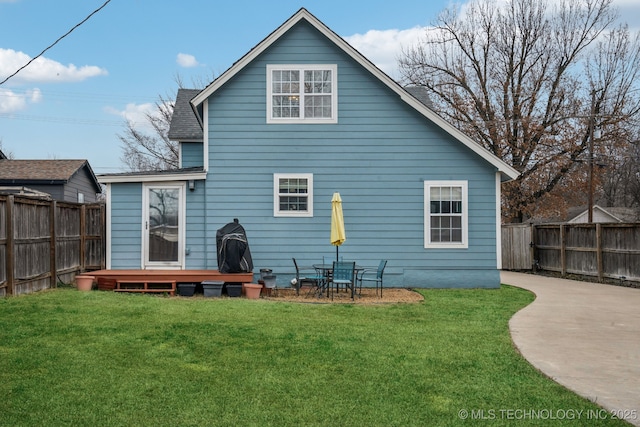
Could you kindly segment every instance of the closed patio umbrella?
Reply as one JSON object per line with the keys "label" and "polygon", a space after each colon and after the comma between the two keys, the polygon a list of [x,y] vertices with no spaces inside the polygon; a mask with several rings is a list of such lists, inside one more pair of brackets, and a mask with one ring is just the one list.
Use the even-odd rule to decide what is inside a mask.
{"label": "closed patio umbrella", "polygon": [[333,194],[332,203],[331,232],[331,244],[336,246],[336,261],[339,261],[338,255],[339,253],[339,246],[343,244],[346,239],[342,206],[342,201],[339,193],[337,192]]}

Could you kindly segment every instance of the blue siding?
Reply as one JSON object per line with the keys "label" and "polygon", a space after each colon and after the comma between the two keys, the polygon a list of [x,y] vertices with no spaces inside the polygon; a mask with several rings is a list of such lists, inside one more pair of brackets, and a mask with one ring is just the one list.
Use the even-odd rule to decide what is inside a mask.
{"label": "blue siding", "polygon": [[204,166],[204,159],[203,144],[200,142],[197,143],[193,142],[180,142],[181,150],[181,167],[184,168],[196,167],[200,167]]}
{"label": "blue siding", "polygon": [[[495,229],[495,169],[404,103],[391,91],[309,25],[299,24],[209,98],[210,170],[207,181],[207,240],[215,242],[215,229],[237,217],[247,230],[256,271],[270,267],[286,281],[293,275],[292,256],[307,264],[321,261],[323,256],[335,257],[335,248],[329,244],[330,200],[334,191],[341,192],[348,241],[339,249],[342,256],[364,265],[376,265],[380,258],[389,259],[386,275],[387,284],[399,286],[453,286],[476,287],[497,286],[499,278],[496,268]],[[266,65],[275,63],[338,63],[339,119],[334,125],[266,124]],[[469,249],[424,249],[424,180],[469,180]],[[273,218],[273,173],[314,173],[314,218]]]}
{"label": "blue siding", "polygon": [[111,266],[115,269],[139,269],[141,265],[142,241],[142,186],[140,183],[111,185]]}
{"label": "blue siding", "polygon": [[194,191],[186,190],[186,201],[187,205],[186,220],[186,244],[185,259],[186,263],[185,268],[190,269],[197,269],[208,268],[213,269],[217,268],[217,258],[211,258],[216,256],[216,248],[213,249],[213,255],[207,253],[206,236],[206,232],[207,224],[205,220],[205,183],[202,181],[196,181]]}
{"label": "blue siding", "polygon": [[[186,268],[216,268],[216,230],[237,217],[246,229],[256,272],[263,268],[272,268],[280,284],[290,281],[294,273],[292,256],[305,265],[335,258],[335,248],[329,242],[332,194],[337,190],[342,196],[347,239],[340,249],[341,256],[366,266],[376,266],[382,257],[389,260],[385,276],[385,285],[413,287],[494,287],[499,285],[496,256],[495,168],[406,104],[391,90],[328,40],[311,25],[301,21],[208,98],[209,171],[205,182],[197,182],[194,192],[187,191],[187,244]],[[338,64],[338,124],[266,124],[266,65],[277,64]],[[468,180],[469,247],[465,249],[424,249],[424,184],[425,180]],[[140,265],[141,185],[112,185],[113,261],[120,268],[134,268]],[[273,173],[314,173],[314,216],[310,218],[273,217]],[[197,144],[183,144],[183,166],[201,166],[202,147]]]}

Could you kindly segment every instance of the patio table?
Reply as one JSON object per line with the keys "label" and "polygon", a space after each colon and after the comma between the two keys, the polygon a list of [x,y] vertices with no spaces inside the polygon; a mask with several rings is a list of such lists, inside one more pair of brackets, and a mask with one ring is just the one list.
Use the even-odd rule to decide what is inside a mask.
{"label": "patio table", "polygon": [[[324,263],[322,264],[314,264],[313,266],[317,271],[321,272],[322,276],[327,278],[326,282],[327,293],[327,297],[329,297],[329,289],[331,285],[331,281],[333,268],[333,263],[328,264]],[[365,267],[360,266],[356,264],[355,267],[353,280],[352,285],[352,299],[355,293],[356,281],[357,276],[359,272],[365,269]]]}

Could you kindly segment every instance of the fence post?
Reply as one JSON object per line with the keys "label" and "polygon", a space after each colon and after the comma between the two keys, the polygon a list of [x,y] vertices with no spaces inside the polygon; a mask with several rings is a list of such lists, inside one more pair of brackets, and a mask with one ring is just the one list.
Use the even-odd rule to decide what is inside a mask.
{"label": "fence post", "polygon": [[598,280],[601,284],[603,282],[604,278],[603,258],[602,237],[602,226],[600,223],[596,223],[596,242],[597,258]]}
{"label": "fence post", "polygon": [[529,245],[530,259],[532,263],[531,267],[532,271],[536,272],[538,263],[537,262],[535,256],[535,247],[536,243],[535,234],[536,230],[535,226],[532,222],[530,225],[530,241]]}
{"label": "fence post", "polygon": [[86,269],[86,253],[85,255],[86,247],[86,216],[87,212],[86,207],[83,203],[80,208],[80,249],[79,254],[80,258],[79,262],[80,268],[80,272],[84,273]]}
{"label": "fence post", "polygon": [[561,224],[560,227],[560,249],[561,269],[561,273],[562,277],[566,277],[566,235],[565,224]]}
{"label": "fence post", "polygon": [[6,231],[7,235],[6,252],[6,268],[7,290],[7,294],[10,295],[14,294],[15,280],[14,273],[15,269],[15,265],[14,261],[15,257],[14,224],[14,195],[9,195],[7,199],[6,210]]}
{"label": "fence post", "polygon": [[57,284],[57,277],[56,248],[57,244],[56,227],[56,216],[57,204],[55,200],[52,200],[50,207],[50,216],[49,220],[50,222],[49,226],[50,236],[50,288],[55,288]]}

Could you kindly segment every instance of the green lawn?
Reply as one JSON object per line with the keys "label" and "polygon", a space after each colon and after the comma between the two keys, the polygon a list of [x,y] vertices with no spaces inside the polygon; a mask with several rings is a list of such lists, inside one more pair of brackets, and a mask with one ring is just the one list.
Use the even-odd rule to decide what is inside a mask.
{"label": "green lawn", "polygon": [[[534,298],[525,290],[504,286],[498,290],[425,290],[423,304],[377,306],[301,304],[239,299],[174,298],[62,289],[0,300],[0,426],[66,425],[95,426],[191,426],[214,425],[243,426],[403,426],[511,425],[520,421],[519,425],[627,425],[607,418],[599,408],[536,372],[514,349],[508,331],[508,318]],[[555,420],[531,420],[532,415]]]}

